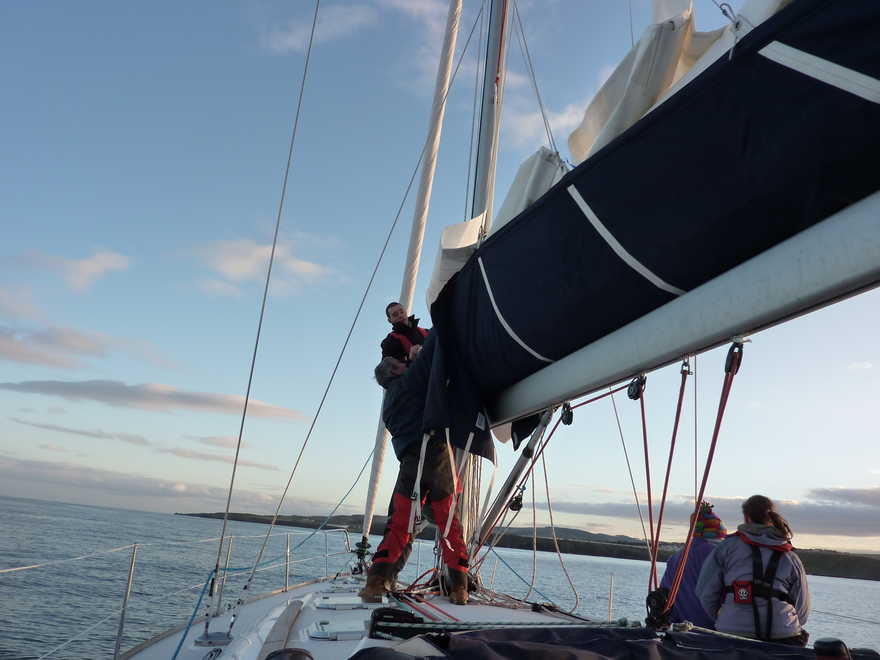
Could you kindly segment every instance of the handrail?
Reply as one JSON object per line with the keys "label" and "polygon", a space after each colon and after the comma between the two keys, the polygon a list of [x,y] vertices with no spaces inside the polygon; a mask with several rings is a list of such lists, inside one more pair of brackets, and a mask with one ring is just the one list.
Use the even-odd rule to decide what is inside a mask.
{"label": "handrail", "polygon": [[[269,559],[269,565],[261,566],[254,572],[261,572],[325,558],[325,578],[328,574],[327,561],[330,557],[337,557],[352,554],[352,549],[349,530],[343,528],[319,530],[325,537],[325,551],[317,553],[311,556],[291,561],[285,554],[281,554],[281,560]],[[0,573],[12,573],[80,560],[105,554],[115,553],[134,548],[141,549],[148,546],[179,545],[204,543],[215,539],[195,539],[188,541],[157,542],[132,544],[98,551],[81,556],[49,561],[31,565],[0,569]],[[127,607],[124,601],[120,606],[113,608],[107,616],[81,630],[67,640],[43,654],[39,656],[39,660],[51,657],[55,653],[119,615]],[[138,601],[144,605],[158,603],[183,593],[205,587],[206,581]],[[331,552],[327,551],[327,541],[330,534],[342,535],[343,550]],[[222,572],[232,578],[236,573],[251,569],[246,567],[238,568],[228,567]],[[306,535],[315,535],[311,532],[279,532],[272,537]],[[123,637],[124,631],[124,617],[116,636],[117,649]],[[128,570],[130,579],[136,559],[143,561],[142,556],[132,557],[132,563]],[[263,538],[264,534],[258,535],[242,535],[228,538]],[[220,614],[219,609],[215,616]]]}
{"label": "handrail", "polygon": [[[5,574],[34,569],[91,558],[105,554],[111,554],[131,549],[135,545],[141,548],[156,546],[183,545],[188,545],[218,541],[219,537],[206,538],[181,541],[160,541],[132,544],[96,551],[84,555],[54,560],[48,560],[37,564],[0,568],[0,574]],[[324,534],[336,532],[343,532],[346,538],[346,546],[350,551],[350,535],[346,528],[327,530],[320,530]],[[281,532],[271,535],[273,539],[285,535],[298,536],[315,535],[310,532]],[[227,538],[245,539],[254,538],[263,538],[263,534],[257,535],[239,535]]]}

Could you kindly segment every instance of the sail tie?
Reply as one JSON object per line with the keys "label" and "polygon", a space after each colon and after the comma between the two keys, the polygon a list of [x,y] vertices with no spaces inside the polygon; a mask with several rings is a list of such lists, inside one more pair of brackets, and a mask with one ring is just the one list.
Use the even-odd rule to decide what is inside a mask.
{"label": "sail tie", "polygon": [[734,378],[738,372],[741,365],[743,354],[743,340],[735,340],[729,349],[725,364],[725,374],[715,423],[701,483],[693,514],[691,517],[689,529],[681,559],[677,568],[665,607],[662,613],[667,615],[671,610],[677,597],[692,543],[697,518],[699,514],[699,507],[704,495],[713,460],[721,425]]}

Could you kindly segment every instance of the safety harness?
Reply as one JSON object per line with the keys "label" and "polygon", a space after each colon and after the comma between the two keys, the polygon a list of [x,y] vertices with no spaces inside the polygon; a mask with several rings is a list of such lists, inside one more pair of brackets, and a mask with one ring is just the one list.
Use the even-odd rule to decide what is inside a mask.
{"label": "safety harness", "polygon": [[[752,553],[752,580],[736,580],[724,587],[724,593],[732,593],[735,604],[750,604],[753,611],[755,634],[758,639],[765,640],[771,640],[772,618],[772,597],[795,606],[789,594],[773,587],[775,577],[781,557],[792,549],[790,544],[778,546],[764,546],[772,550],[772,555],[765,571],[763,564],[759,545],[748,539],[743,534],[739,534],[740,539],[749,545]],[[758,609],[756,598],[763,598],[767,600],[767,613],[764,634],[761,633]]]}
{"label": "safety harness", "polygon": [[[398,332],[391,332],[388,336],[397,340],[403,348],[405,354],[407,357],[414,344],[414,343],[406,334]],[[417,326],[415,329],[421,334],[423,338],[427,337],[428,331],[423,328]]]}

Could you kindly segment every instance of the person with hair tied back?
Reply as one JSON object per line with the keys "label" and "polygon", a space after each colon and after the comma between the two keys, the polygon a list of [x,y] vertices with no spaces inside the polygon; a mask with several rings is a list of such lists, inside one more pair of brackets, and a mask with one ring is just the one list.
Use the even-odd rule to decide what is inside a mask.
{"label": "person with hair tied back", "polygon": [[754,495],[742,503],[744,519],[737,532],[719,544],[704,562],[697,584],[697,593],[706,612],[715,619],[716,630],[741,636],[795,646],[805,646],[809,635],[804,629],[810,610],[810,598],[804,566],[791,545],[792,530],[770,499],[762,495]]}

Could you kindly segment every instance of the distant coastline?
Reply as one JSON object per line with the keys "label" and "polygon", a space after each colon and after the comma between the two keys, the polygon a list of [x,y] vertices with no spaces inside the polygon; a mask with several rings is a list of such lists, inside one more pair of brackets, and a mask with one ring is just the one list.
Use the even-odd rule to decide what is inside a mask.
{"label": "distant coastline", "polygon": [[[560,552],[564,553],[625,559],[646,560],[647,554],[643,540],[622,536],[613,536],[569,528],[556,528]],[[809,575],[880,581],[880,557],[824,550],[798,549],[798,553]],[[532,549],[532,528],[511,528],[496,546],[518,549]],[[315,529],[324,521],[325,516],[280,515],[276,525]],[[344,528],[359,537],[362,531],[363,515],[340,515],[331,518],[326,526],[334,528]],[[542,527],[537,530],[537,550],[544,552],[555,552],[550,528]],[[268,524],[272,516],[246,513],[229,513],[230,520]],[[659,552],[659,561],[664,561],[679,548],[682,544],[662,543]],[[371,528],[371,534],[381,534],[385,524],[385,516],[375,516]],[[178,513],[178,515],[206,518],[223,519],[224,513]],[[419,535],[420,539],[431,540],[435,537],[432,529],[426,529]]]}

